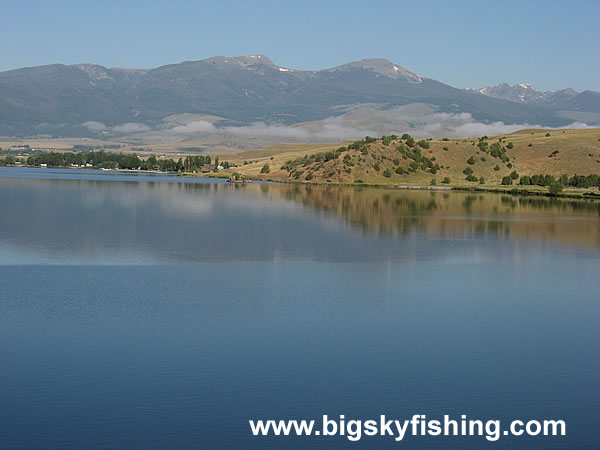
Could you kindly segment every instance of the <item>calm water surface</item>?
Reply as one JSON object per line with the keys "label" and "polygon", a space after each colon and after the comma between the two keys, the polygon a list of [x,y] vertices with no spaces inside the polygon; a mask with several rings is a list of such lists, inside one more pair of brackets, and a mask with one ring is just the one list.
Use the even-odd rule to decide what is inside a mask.
{"label": "calm water surface", "polygon": [[490,444],[483,438],[406,438],[406,447],[499,447],[598,448],[600,423],[600,203],[478,194],[277,185],[234,185],[162,175],[121,174],[91,171],[0,168],[0,442],[2,447],[208,447],[212,448],[362,446],[391,447],[393,438],[363,438],[357,445],[340,438],[252,438],[247,419],[320,418],[322,414],[367,419],[383,415],[403,419],[419,413],[435,419],[447,414],[501,420],[559,418],[567,421],[567,437],[505,438]]}

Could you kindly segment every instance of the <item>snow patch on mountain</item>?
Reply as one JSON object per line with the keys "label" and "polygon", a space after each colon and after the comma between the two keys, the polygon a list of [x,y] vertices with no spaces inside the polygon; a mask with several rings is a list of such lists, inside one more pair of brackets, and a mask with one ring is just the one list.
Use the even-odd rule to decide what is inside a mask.
{"label": "snow patch on mountain", "polygon": [[377,75],[384,76],[395,79],[404,79],[413,83],[420,83],[424,80],[419,76],[398,65],[394,64],[387,59],[379,58],[372,59],[366,59],[359,61],[353,62],[326,70],[329,72],[352,71],[357,70],[364,70],[372,72]]}

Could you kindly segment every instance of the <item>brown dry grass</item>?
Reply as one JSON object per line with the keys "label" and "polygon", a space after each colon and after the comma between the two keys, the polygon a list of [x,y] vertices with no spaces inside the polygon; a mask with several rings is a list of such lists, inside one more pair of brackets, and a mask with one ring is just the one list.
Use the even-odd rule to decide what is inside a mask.
{"label": "brown dry grass", "polygon": [[[480,151],[477,145],[478,138],[439,140],[431,140],[429,149],[421,151],[428,158],[435,157],[435,162],[444,167],[435,175],[421,171],[407,175],[399,175],[395,173],[389,178],[382,176],[383,170],[394,167],[393,159],[398,157],[393,144],[386,147],[379,141],[370,145],[370,153],[386,156],[379,172],[375,171],[370,164],[356,164],[350,174],[342,172],[330,178],[333,183],[352,183],[359,179],[368,184],[399,185],[429,185],[434,177],[439,184],[445,177],[449,177],[453,186],[473,186],[477,184],[465,181],[465,176],[462,172],[468,166],[472,168],[476,177],[483,177],[486,185],[498,185],[503,177],[515,170],[521,175],[532,175],[538,173],[550,174],[558,176],[564,173],[571,175],[600,174],[600,128],[573,130],[546,130],[540,129],[522,130],[514,133],[489,137],[488,141],[490,145],[502,138],[502,145],[506,146],[511,141],[514,148],[506,150],[513,166],[509,168],[498,159]],[[247,160],[253,163],[234,169],[248,176],[286,181],[290,180],[289,173],[281,168],[287,161],[315,153],[333,150],[341,145],[284,144],[282,145],[223,157],[240,164]],[[269,175],[261,175],[260,170],[266,162],[270,165],[271,171]],[[466,162],[469,157],[475,158],[475,164],[471,166]],[[360,151],[347,152],[357,159]],[[315,177],[314,182],[324,182],[328,179]],[[555,150],[559,152],[553,157],[548,157]],[[499,171],[493,170],[496,165],[500,167]],[[341,163],[341,158],[332,164]],[[406,161],[402,161],[400,165],[407,165]]]}

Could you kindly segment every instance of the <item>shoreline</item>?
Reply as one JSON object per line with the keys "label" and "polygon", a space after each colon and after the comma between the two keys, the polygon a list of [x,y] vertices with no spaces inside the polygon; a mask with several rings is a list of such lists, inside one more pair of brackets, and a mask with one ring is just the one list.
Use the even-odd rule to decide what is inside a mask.
{"label": "shoreline", "polygon": [[[456,191],[471,192],[483,192],[519,196],[537,196],[555,198],[586,200],[600,200],[600,192],[566,192],[555,194],[541,190],[534,190],[516,184],[511,187],[497,186],[477,186],[451,185],[445,186],[433,185],[399,185],[367,183],[312,182],[302,181],[280,180],[272,178],[260,178],[247,176],[247,181],[233,184],[252,184],[252,182],[266,182],[293,185],[318,186],[357,187],[364,187],[381,189],[444,192]],[[42,169],[97,170],[108,172],[136,173],[168,175],[192,178],[217,179],[229,179],[232,174],[205,173],[201,174],[182,172],[168,172],[137,169],[104,169],[80,167],[42,167],[18,165],[3,166],[1,167]]]}
{"label": "shoreline", "polygon": [[[442,186],[436,185],[399,185],[368,183],[351,183],[298,181],[286,180],[284,181],[273,178],[265,178],[247,177],[252,181],[265,181],[275,183],[293,185],[318,186],[359,187],[364,187],[395,190],[435,191],[450,192],[448,191],[482,192],[494,193],[519,196],[539,196],[553,198],[565,198],[585,200],[600,200],[600,189],[597,193],[588,191],[580,192],[563,192],[559,194],[553,194],[543,187],[539,186],[540,190],[533,189],[518,185],[514,185],[507,187],[500,185],[477,186],[453,185]],[[200,176],[197,174],[184,174],[183,176],[206,178],[214,178],[221,179],[230,177],[225,175],[216,175]]]}
{"label": "shoreline", "polygon": [[[265,181],[275,183],[293,185],[318,186],[359,187],[364,187],[395,190],[434,191],[448,192],[453,191],[476,192],[484,192],[501,194],[519,196],[539,196],[553,198],[564,198],[584,200],[600,200],[600,189],[598,193],[589,191],[579,192],[563,192],[559,194],[552,194],[546,190],[533,190],[518,185],[514,185],[510,188],[499,185],[483,186],[479,186],[449,185],[445,186],[433,185],[399,185],[368,183],[353,183],[319,182],[295,181],[288,180],[284,181],[272,178],[263,178],[247,177],[252,181]],[[227,178],[230,176],[213,176],[210,175],[199,178]],[[186,174],[182,176],[198,177],[198,174]]]}

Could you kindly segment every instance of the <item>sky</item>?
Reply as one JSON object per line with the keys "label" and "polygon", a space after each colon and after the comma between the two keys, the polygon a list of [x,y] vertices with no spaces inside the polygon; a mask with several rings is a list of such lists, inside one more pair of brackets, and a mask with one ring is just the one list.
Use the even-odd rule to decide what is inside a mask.
{"label": "sky", "polygon": [[458,87],[478,88],[503,82],[514,83],[527,82],[542,90],[555,90],[570,87],[580,91],[587,89],[600,91],[600,0],[542,1],[376,1],[328,0],[276,1],[153,1],[61,1],[0,0],[0,71],[54,63],[71,64],[89,62],[111,67],[149,68],[189,60],[198,60],[218,55],[231,56],[266,54],[279,66],[310,70],[322,69],[366,58],[378,57],[388,59],[420,75]]}

